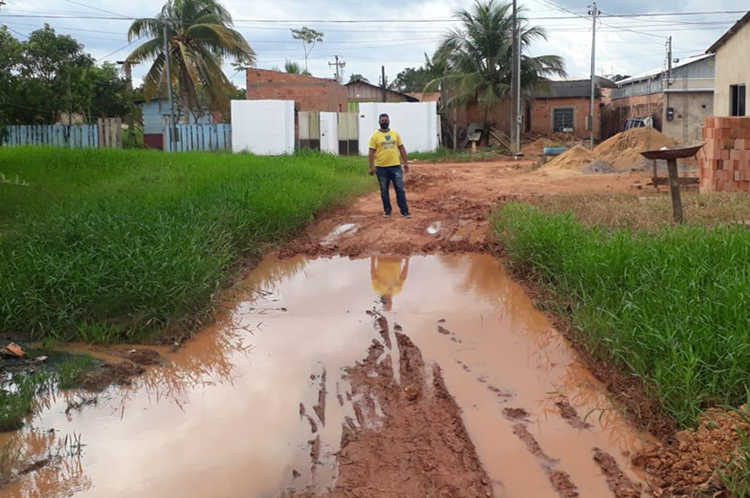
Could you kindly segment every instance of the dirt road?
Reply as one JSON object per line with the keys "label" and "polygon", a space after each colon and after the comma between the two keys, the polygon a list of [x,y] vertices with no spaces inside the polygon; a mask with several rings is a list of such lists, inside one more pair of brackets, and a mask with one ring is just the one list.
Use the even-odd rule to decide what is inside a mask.
{"label": "dirt road", "polygon": [[382,207],[378,192],[359,198],[351,207],[326,214],[312,224],[305,234],[281,251],[283,257],[298,254],[313,255],[339,255],[353,256],[379,254],[411,254],[485,251],[489,246],[487,214],[494,203],[515,199],[566,194],[630,191],[635,183],[645,184],[648,176],[641,173],[597,175],[582,175],[569,172],[548,173],[534,169],[532,161],[510,161],[451,164],[414,163],[404,182],[413,219],[402,219],[396,215],[386,222],[380,217]]}
{"label": "dirt road", "polygon": [[[43,408],[19,435],[33,459],[55,458],[0,490],[0,497],[222,497],[326,496],[337,497],[632,497],[641,495],[644,475],[631,466],[629,457],[652,439],[629,425],[610,402],[607,393],[560,334],[492,255],[482,254],[492,244],[485,215],[493,202],[507,198],[560,193],[625,190],[642,176],[545,177],[518,163],[484,163],[475,165],[416,165],[407,183],[414,219],[382,219],[376,193],[357,200],[351,207],[318,219],[303,237],[264,262],[231,292],[216,322],[176,351],[160,350],[165,363],[151,367],[130,386],[113,387],[88,404],[85,393],[64,393],[43,399]],[[86,449],[72,452],[66,445],[70,434],[80,438]],[[316,258],[340,253],[350,257]]]}

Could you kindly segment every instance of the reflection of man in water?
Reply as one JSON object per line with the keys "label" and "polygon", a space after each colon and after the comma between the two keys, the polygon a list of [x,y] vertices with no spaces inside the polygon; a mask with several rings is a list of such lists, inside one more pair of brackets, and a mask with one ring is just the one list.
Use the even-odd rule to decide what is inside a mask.
{"label": "reflection of man in water", "polygon": [[408,274],[409,258],[385,257],[371,257],[371,276],[373,289],[380,296],[386,311],[390,311],[393,303],[392,300],[394,296],[400,294]]}

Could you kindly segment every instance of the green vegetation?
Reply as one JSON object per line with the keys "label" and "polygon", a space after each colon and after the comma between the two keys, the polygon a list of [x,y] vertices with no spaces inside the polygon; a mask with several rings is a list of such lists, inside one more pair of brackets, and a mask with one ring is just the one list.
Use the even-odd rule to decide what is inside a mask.
{"label": "green vegetation", "polygon": [[4,386],[0,386],[0,432],[4,432],[20,428],[23,424],[24,417],[32,411],[32,405],[34,397],[46,384],[49,378],[46,374],[40,373],[30,375],[20,374],[15,375],[6,383],[8,387]]}
{"label": "green vegetation", "polygon": [[441,146],[434,152],[424,153],[409,153],[410,162],[414,160],[433,163],[450,162],[462,163],[463,162],[473,162],[499,159],[508,152],[503,146],[496,147],[484,148],[479,148],[477,153],[473,153],[465,150],[453,151],[452,149]]}
{"label": "green vegetation", "polygon": [[72,389],[80,386],[84,378],[87,374],[100,366],[101,362],[96,360],[88,355],[73,355],[65,354],[58,363],[53,366],[55,372],[56,372],[59,389]]}
{"label": "green vegetation", "polygon": [[0,171],[11,177],[19,176],[28,186],[0,185],[0,330],[16,335],[105,343],[139,339],[168,331],[178,333],[202,323],[222,286],[234,277],[243,259],[260,257],[263,244],[278,242],[303,226],[315,213],[339,204],[375,186],[361,158],[338,158],[313,152],[277,158],[205,153],[166,154],[150,151],[96,150],[72,150],[48,148],[1,148]]}
{"label": "green vegetation", "polygon": [[639,232],[627,229],[586,228],[572,214],[550,215],[527,204],[509,203],[495,217],[496,228],[514,265],[528,271],[532,279],[552,292],[556,309],[566,314],[595,354],[614,360],[642,378],[667,412],[684,427],[693,424],[704,409],[713,406],[738,406],[747,401],[750,382],[750,337],[747,333],[749,324],[750,230],[722,224],[709,230],[700,226],[665,227],[651,232]]}

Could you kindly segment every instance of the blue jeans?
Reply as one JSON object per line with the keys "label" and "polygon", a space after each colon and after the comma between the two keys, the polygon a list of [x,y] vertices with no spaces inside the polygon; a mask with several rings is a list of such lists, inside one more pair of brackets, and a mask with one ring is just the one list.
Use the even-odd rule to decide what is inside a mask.
{"label": "blue jeans", "polygon": [[401,166],[392,166],[388,167],[376,167],[376,172],[380,187],[381,197],[385,214],[390,214],[392,210],[389,193],[389,183],[393,182],[395,192],[398,206],[402,215],[407,215],[409,212],[406,199],[403,180],[403,172]]}

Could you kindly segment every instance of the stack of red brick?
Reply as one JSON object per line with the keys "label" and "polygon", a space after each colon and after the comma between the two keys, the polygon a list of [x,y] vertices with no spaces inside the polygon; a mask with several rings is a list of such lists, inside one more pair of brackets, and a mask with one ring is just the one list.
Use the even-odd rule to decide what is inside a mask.
{"label": "stack of red brick", "polygon": [[703,138],[706,144],[702,151],[698,153],[700,168],[700,192],[710,191],[743,192],[750,192],[750,117],[708,117],[703,130]]}

